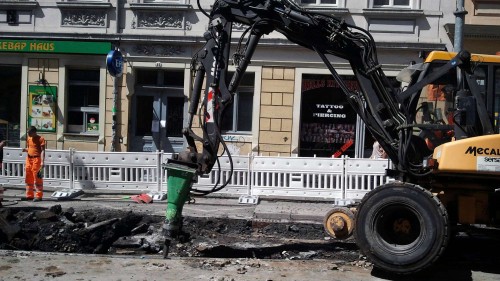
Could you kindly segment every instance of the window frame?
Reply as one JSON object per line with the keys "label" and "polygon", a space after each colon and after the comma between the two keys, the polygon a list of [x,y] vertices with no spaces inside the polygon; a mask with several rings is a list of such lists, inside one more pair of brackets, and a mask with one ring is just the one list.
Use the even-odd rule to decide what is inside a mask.
{"label": "window frame", "polygon": [[[239,134],[252,135],[254,128],[253,120],[254,116],[255,98],[256,92],[255,94],[256,84],[256,72],[248,72],[244,74],[253,76],[253,86],[245,85],[240,85],[237,90],[233,98],[233,101],[231,105],[232,108],[232,123],[231,129],[227,130],[222,129],[222,123],[221,126],[221,130],[222,134]],[[252,99],[252,104],[251,102],[252,108],[252,117],[247,121],[250,122],[250,130],[238,130],[238,121],[239,119],[238,108],[240,100],[240,93],[251,93]],[[229,77],[232,77],[233,71],[228,72]],[[230,110],[231,108],[227,108],[226,110]]]}
{"label": "window frame", "polygon": [[[67,89],[67,96],[66,121],[66,132],[74,134],[99,135],[99,130],[91,132],[88,131],[86,125],[88,118],[88,114],[97,115],[98,119],[96,124],[101,124],[101,111],[100,113],[101,100],[100,95],[101,97],[101,69],[97,68],[84,68],[72,67],[66,69]],[[70,98],[70,88],[73,86],[90,86],[97,87],[97,91],[99,104],[96,106],[89,106],[85,104],[81,106],[69,106]],[[70,72],[74,70],[77,71],[95,71],[98,73],[99,81],[69,80]],[[74,130],[72,126],[81,126],[79,125],[69,123],[69,116],[71,112],[83,113],[83,123],[80,131]],[[88,99],[86,102],[88,103]]]}
{"label": "window frame", "polygon": [[337,2],[335,3],[321,3],[322,0],[315,0],[315,3],[302,3],[302,1],[300,0],[298,0],[299,4],[306,7],[309,6],[324,6],[339,7],[343,7],[344,5],[344,1],[346,0],[333,0]]}
{"label": "window frame", "polygon": [[139,3],[146,4],[185,4],[186,2],[186,0],[140,0]]}
{"label": "window frame", "polygon": [[401,5],[394,5],[394,1],[396,0],[389,0],[389,4],[387,5],[375,5],[375,0],[368,0],[370,1],[369,6],[370,8],[381,9],[419,9],[421,0],[409,0],[409,5],[405,6]]}

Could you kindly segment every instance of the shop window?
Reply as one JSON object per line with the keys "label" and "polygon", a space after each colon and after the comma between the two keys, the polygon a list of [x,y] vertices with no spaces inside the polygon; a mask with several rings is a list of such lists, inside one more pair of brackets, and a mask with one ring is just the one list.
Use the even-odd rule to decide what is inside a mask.
{"label": "shop window", "polygon": [[[303,74],[302,79],[300,130],[299,156],[304,157],[338,157],[345,155],[351,157],[355,157],[356,130],[357,114],[349,104],[345,95],[337,82],[329,75],[307,74]],[[342,76],[344,82],[351,91],[359,91],[360,89],[358,82],[354,76]]]}
{"label": "shop window", "polygon": [[67,126],[67,133],[89,133],[98,134],[99,128],[99,90],[100,72],[98,69],[92,70],[86,70],[70,69],[68,72],[68,91],[67,95],[68,103]]}
{"label": "shop window", "polygon": [[395,7],[399,8],[401,7],[406,8],[410,8],[412,3],[411,2],[413,1],[409,0],[373,0],[373,7]]}
{"label": "shop window", "polygon": [[[254,73],[246,73],[243,77],[238,88],[238,90],[234,97],[234,100],[232,104],[226,108],[221,128],[224,133],[238,133],[245,132],[247,133],[252,131],[253,103],[255,77]],[[231,77],[233,73],[229,73],[229,77]]]}

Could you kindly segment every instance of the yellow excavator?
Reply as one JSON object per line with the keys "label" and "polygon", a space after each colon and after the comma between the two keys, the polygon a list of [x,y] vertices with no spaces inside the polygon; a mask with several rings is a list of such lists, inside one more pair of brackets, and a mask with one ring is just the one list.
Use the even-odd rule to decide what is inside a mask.
{"label": "yellow excavator", "polygon": [[[216,163],[220,146],[228,151],[220,132],[225,109],[229,106],[261,37],[273,31],[280,32],[294,43],[316,52],[372,135],[380,143],[395,167],[386,172],[394,181],[376,188],[365,196],[360,203],[352,206],[335,208],[325,216],[325,228],[330,235],[342,239],[354,233],[357,244],[361,250],[378,268],[395,273],[404,274],[420,271],[432,265],[444,251],[455,227],[460,224],[484,224],[493,225],[500,220],[499,198],[500,172],[500,138],[497,119],[500,106],[499,75],[499,58],[495,56],[472,55],[466,51],[455,54],[447,52],[432,52],[424,63],[411,65],[400,73],[399,79],[404,82],[404,88],[395,88],[385,75],[378,61],[375,43],[368,31],[327,15],[304,10],[291,0],[216,0],[210,13],[200,9],[209,19],[209,26],[204,35],[206,43],[194,56],[192,62],[193,82],[190,102],[188,123],[183,132],[188,145],[187,150],[173,156],[166,165],[168,176],[168,203],[164,228],[165,239],[164,256],[168,255],[169,245],[182,228],[182,208],[190,194],[204,194],[222,189],[229,182],[230,177],[209,191],[194,190],[191,183],[200,175],[208,174]],[[348,61],[359,84],[359,90],[351,90],[329,61],[328,56],[335,56]],[[232,57],[236,70],[230,76],[228,70],[233,22],[246,27]],[[199,117],[203,134],[199,136],[192,131],[193,119]]]}

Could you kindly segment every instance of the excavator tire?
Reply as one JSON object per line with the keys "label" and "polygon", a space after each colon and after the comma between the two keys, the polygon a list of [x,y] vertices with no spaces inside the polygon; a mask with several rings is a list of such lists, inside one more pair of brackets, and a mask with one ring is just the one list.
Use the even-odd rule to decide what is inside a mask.
{"label": "excavator tire", "polygon": [[375,266],[387,272],[399,274],[408,274],[423,270],[434,263],[444,251],[448,243],[450,230],[447,212],[437,197],[427,190],[417,185],[400,182],[392,182],[376,188],[365,196],[358,207],[356,219],[355,235],[357,244],[365,255],[373,262]]}

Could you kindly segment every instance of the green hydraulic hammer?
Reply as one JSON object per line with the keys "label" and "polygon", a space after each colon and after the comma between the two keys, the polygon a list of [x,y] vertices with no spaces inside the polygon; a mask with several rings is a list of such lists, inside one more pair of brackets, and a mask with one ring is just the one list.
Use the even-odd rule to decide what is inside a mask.
{"label": "green hydraulic hammer", "polygon": [[185,203],[189,197],[190,191],[196,175],[196,169],[182,165],[173,163],[169,163],[164,166],[167,171],[168,178],[167,183],[167,205],[165,222],[163,226],[163,233],[165,237],[163,252],[164,258],[168,256],[171,240],[177,236],[182,231],[182,210]]}

